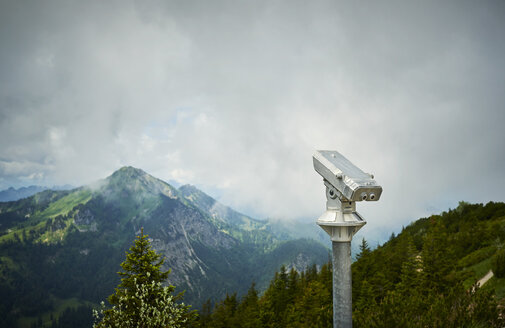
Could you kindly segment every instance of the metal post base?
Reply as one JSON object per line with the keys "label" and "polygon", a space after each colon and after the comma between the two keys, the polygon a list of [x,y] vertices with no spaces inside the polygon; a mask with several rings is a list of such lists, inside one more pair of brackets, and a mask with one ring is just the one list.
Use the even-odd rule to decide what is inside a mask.
{"label": "metal post base", "polygon": [[352,328],[352,288],[351,265],[351,242],[332,242],[333,286],[333,328]]}

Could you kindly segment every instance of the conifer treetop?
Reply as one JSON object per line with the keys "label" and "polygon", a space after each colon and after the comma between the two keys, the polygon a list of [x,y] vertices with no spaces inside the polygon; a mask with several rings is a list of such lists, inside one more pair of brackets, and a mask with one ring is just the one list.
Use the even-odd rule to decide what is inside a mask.
{"label": "conifer treetop", "polygon": [[149,240],[148,235],[144,234],[143,227],[139,236],[137,236],[134,243],[126,254],[126,260],[121,265],[123,272],[117,272],[122,277],[121,282],[118,287],[128,289],[134,287],[134,279],[135,277],[138,283],[163,282],[168,278],[170,271],[162,271],[161,268],[165,260],[162,256],[153,250]]}

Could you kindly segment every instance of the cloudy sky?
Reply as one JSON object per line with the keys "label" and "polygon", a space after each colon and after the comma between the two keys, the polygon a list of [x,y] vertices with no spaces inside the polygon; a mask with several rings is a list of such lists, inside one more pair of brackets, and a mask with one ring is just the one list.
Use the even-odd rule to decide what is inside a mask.
{"label": "cloudy sky", "polygon": [[10,1],[0,0],[0,189],[30,185],[87,184],[104,177],[124,165],[136,166],[161,179],[194,184],[224,203],[259,218],[316,219],[325,209],[324,188],[320,176],[313,170],[311,157],[315,149],[337,149],[366,172],[372,172],[385,191],[380,201],[357,205],[368,224],[362,231],[372,237],[387,234],[420,217],[456,207],[459,200],[478,202],[505,201],[505,2],[501,1],[236,1]]}

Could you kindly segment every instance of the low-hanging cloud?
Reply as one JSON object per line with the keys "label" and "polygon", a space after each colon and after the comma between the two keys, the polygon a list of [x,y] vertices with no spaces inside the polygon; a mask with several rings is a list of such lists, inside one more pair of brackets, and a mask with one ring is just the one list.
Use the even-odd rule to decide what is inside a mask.
{"label": "low-hanging cloud", "polygon": [[311,156],[315,149],[337,149],[363,169],[373,173],[385,190],[380,202],[357,206],[369,223],[369,235],[392,231],[423,215],[456,206],[459,200],[484,202],[505,199],[500,182],[505,180],[504,92],[505,80],[505,5],[500,1],[407,3],[400,1],[357,3],[326,1],[150,1],[23,2],[3,1],[0,10],[0,187],[25,184],[84,184],[101,178],[123,165],[137,166],[162,179],[195,184],[227,204],[261,218],[315,218],[324,211],[324,192],[321,178],[313,171]]}

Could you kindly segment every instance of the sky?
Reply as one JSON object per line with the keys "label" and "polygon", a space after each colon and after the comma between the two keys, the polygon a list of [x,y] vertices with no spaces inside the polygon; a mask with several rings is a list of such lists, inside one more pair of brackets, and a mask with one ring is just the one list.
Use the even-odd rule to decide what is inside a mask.
{"label": "sky", "polygon": [[243,1],[171,1],[167,0],[55,1],[0,1],[0,189],[32,185],[85,185],[107,176],[124,165],[138,167],[156,177],[179,184],[193,184],[225,204],[260,219],[315,220],[325,211],[325,191],[322,179],[313,169],[312,156],[317,149],[337,150],[363,170],[374,174],[384,193],[378,202],[360,202],[356,207],[368,222],[361,232],[373,240],[397,231],[416,219],[457,207],[459,201],[478,202],[505,201],[505,1]]}

